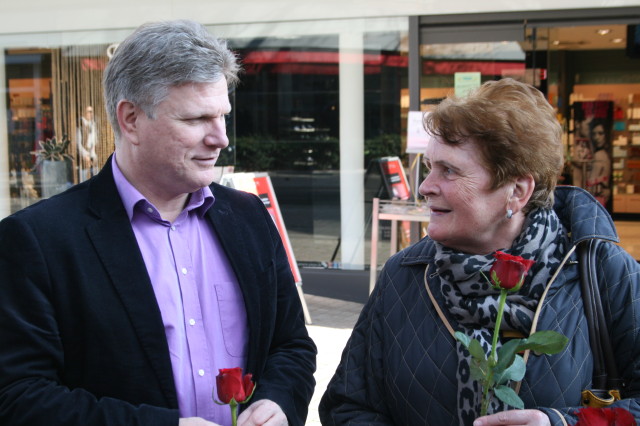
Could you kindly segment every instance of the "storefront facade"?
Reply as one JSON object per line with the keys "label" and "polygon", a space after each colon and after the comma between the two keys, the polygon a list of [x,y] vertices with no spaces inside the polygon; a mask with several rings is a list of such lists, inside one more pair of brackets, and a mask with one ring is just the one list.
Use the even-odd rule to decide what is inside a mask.
{"label": "storefront facade", "polygon": [[[233,143],[221,162],[221,172],[269,172],[297,260],[306,266],[364,269],[369,264],[371,199],[378,195],[385,196],[377,159],[390,156],[400,156],[409,169],[417,157],[405,153],[408,111],[426,110],[440,98],[454,91],[460,73],[480,73],[480,81],[510,76],[533,83],[546,93],[567,131],[567,179],[578,179],[570,168],[587,163],[576,160],[572,102],[612,101],[611,166],[609,209],[634,213],[635,177],[635,130],[634,112],[640,101],[640,62],[627,40],[634,25],[640,24],[640,4],[631,2],[580,2],[580,10],[569,2],[542,1],[527,10],[514,10],[495,0],[481,5],[468,1],[444,4],[428,1],[290,2],[254,2],[241,0],[233,2],[138,2],[134,5],[118,2],[86,8],[69,1],[55,2],[27,1],[4,8],[0,21],[0,85],[6,90],[0,101],[0,217],[4,216],[95,174],[113,150],[113,135],[107,124],[100,91],[101,72],[114,48],[135,26],[150,20],[189,18],[205,23],[213,33],[228,39],[245,66],[241,84],[231,93],[234,108],[228,129]],[[69,141],[63,156],[47,164],[32,153],[52,138]],[[592,33],[607,28],[610,32],[594,39]],[[414,187],[420,170],[410,169]]]}

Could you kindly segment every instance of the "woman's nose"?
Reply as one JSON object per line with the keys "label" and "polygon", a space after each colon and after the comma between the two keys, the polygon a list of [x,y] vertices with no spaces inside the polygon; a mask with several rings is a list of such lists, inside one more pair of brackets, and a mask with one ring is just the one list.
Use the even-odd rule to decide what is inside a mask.
{"label": "woman's nose", "polygon": [[426,175],[426,176],[421,183],[419,187],[419,192],[422,196],[426,197],[430,196],[434,194],[436,190],[436,185],[434,184],[434,180],[430,173]]}

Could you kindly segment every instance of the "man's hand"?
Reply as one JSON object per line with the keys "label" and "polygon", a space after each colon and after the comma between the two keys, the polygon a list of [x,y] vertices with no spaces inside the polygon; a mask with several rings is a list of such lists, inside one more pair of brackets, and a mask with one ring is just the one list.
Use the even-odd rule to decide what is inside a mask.
{"label": "man's hand", "polygon": [[179,426],[219,426],[218,424],[211,422],[210,422],[199,417],[192,417],[190,418],[180,418],[179,421]]}
{"label": "man's hand", "polygon": [[478,418],[474,421],[473,426],[513,425],[544,426],[550,426],[550,421],[548,417],[543,411],[529,409],[527,410],[510,410]]}
{"label": "man's hand", "polygon": [[238,426],[259,426],[263,425],[268,426],[286,426],[288,423],[286,416],[278,404],[270,400],[265,399],[257,401],[251,405],[241,413],[238,419]]}

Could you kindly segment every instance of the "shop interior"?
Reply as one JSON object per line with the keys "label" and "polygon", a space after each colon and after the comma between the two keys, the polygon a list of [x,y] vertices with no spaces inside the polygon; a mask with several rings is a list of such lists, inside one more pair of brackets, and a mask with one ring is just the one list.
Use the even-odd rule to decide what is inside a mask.
{"label": "shop interior", "polygon": [[[546,94],[565,130],[565,146],[566,166],[559,183],[581,186],[596,196],[614,216],[623,219],[636,219],[640,211],[640,98],[640,60],[637,48],[637,26],[622,23],[559,27],[532,27],[512,30],[513,40],[504,40],[504,31],[486,35],[472,27],[466,31],[474,42],[442,43],[453,30],[433,34],[427,33],[421,45],[422,69],[420,96],[422,109],[428,112],[429,106],[455,90],[455,75],[461,73],[481,73],[481,81],[510,77],[533,84]],[[602,122],[602,127],[589,129],[589,123],[594,120]],[[596,132],[601,133],[603,141],[597,142],[593,139]],[[606,151],[606,157],[600,158],[599,151]],[[457,38],[465,39],[464,35],[457,34]]]}

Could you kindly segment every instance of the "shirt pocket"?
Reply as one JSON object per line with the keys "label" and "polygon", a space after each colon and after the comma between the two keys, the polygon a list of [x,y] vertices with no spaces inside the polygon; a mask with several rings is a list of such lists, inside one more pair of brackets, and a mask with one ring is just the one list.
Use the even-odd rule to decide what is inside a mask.
{"label": "shirt pocket", "polygon": [[218,305],[223,338],[225,347],[228,354],[235,357],[245,357],[247,347],[248,335],[246,309],[243,297],[239,290],[233,290],[234,285],[231,282],[224,285],[216,285],[215,289]]}

